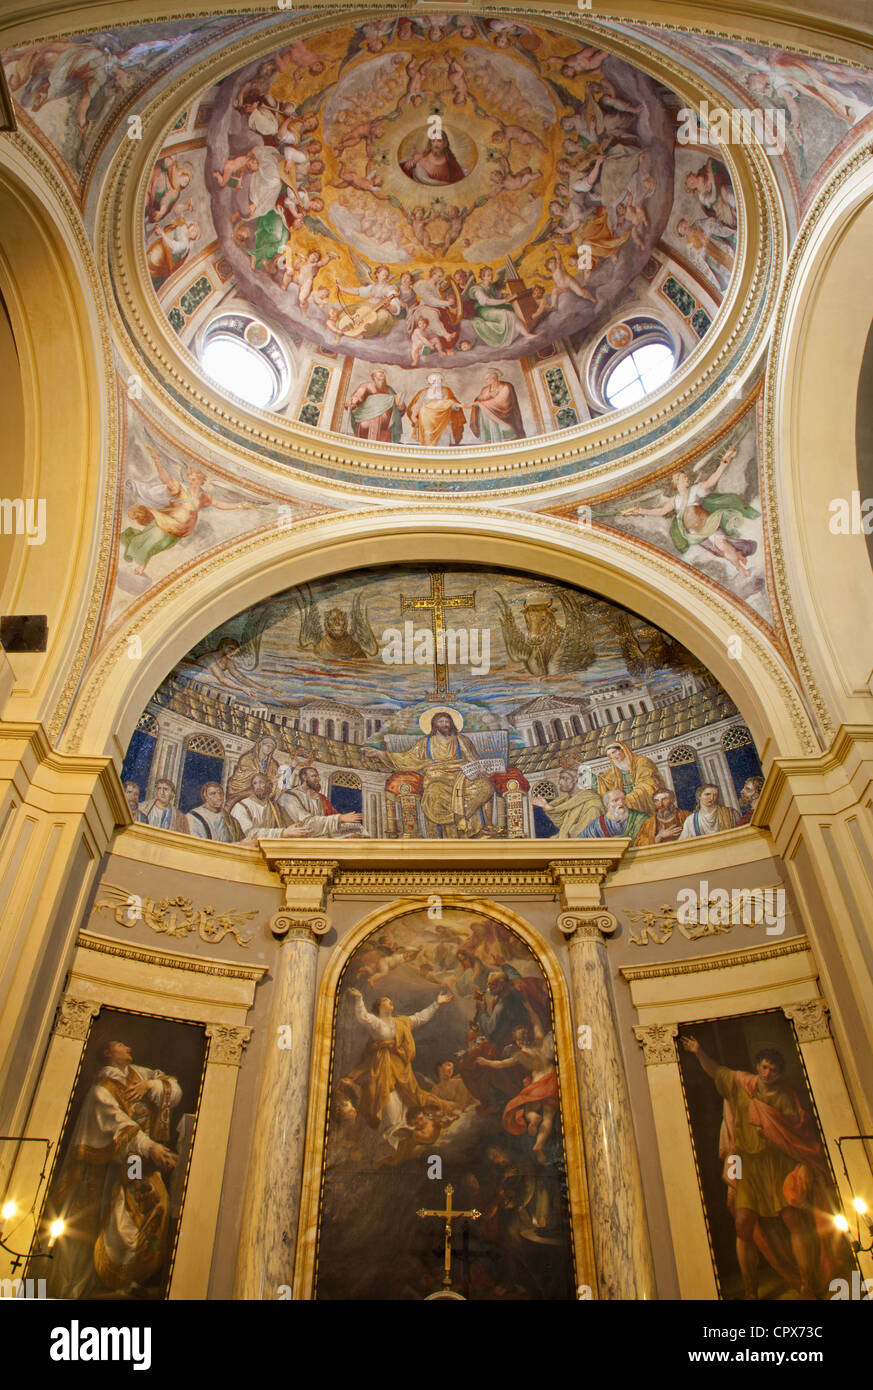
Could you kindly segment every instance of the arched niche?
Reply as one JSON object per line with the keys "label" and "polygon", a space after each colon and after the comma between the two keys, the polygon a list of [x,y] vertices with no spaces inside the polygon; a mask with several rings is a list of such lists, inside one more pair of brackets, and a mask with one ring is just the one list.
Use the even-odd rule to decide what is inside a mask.
{"label": "arched niche", "polygon": [[[641,555],[634,543],[555,521],[503,511],[458,512],[436,506],[426,513],[410,508],[337,516],[237,542],[149,600],[131,624],[120,631],[91,669],[68,723],[68,750],[113,754],[120,767],[129,738],[145,705],[166,674],[208,632],[249,605],[291,586],[371,566],[376,558],[394,564],[409,562],[454,565],[486,554],[492,567],[529,573],[587,589],[644,616],[693,651],[722,684],[745,717],[765,767],[771,758],[814,751],[810,721],[787,668],[760,630],[738,606],[690,580],[688,571],[654,554]],[[128,637],[136,632],[141,638],[142,659],[128,660]],[[730,658],[738,634],[742,640],[743,660]]]}
{"label": "arched niche", "polygon": [[0,295],[5,306],[4,355],[10,366],[0,374],[0,413],[4,422],[4,497],[17,497],[44,511],[44,530],[13,536],[0,592],[0,612],[21,615],[46,614],[48,631],[45,653],[9,653],[15,683],[4,711],[6,719],[51,723],[55,706],[96,617],[93,588],[100,561],[105,483],[101,421],[106,404],[101,391],[105,354],[98,321],[99,296],[85,239],[73,231],[66,193],[46,168],[44,180],[13,135],[0,148]]}
{"label": "arched niche", "polygon": [[[516,913],[487,899],[467,899],[445,894],[440,903],[442,918],[432,922],[428,915],[429,898],[408,898],[395,901],[365,916],[335,947],[323,971],[317,1004],[309,1091],[310,1097],[293,1297],[307,1299],[317,1296],[316,1266],[325,1249],[319,1240],[325,1190],[335,1152],[335,1121],[332,1114],[342,1060],[335,1031],[342,996],[355,982],[366,942],[402,935],[402,920],[414,934],[426,922],[432,940],[437,923],[479,918],[497,925],[496,948],[504,932],[518,943],[519,960],[533,960],[547,991],[552,1019],[567,1197],[565,1213],[573,1279],[565,1296],[574,1298],[581,1284],[597,1295],[568,985],[557,957],[549,943]],[[461,1170],[447,1152],[442,1179],[428,1180],[424,1158],[420,1164],[427,1207],[442,1207],[446,1182],[455,1182],[454,1208],[465,1206],[457,1175]],[[475,1155],[477,1142],[499,1144],[501,1133],[508,1144],[513,1135],[504,1132],[499,1110],[490,1126],[479,1122],[483,1137],[466,1151]],[[391,989],[403,1000],[398,974],[389,972],[370,988],[363,987],[366,1001]],[[442,1248],[444,1226],[433,1218],[427,1228],[429,1246]],[[520,1163],[524,1161],[526,1143],[533,1151],[534,1137],[516,1138]],[[437,1257],[433,1267],[433,1290],[438,1289],[443,1270]],[[550,1173],[550,1197],[556,1202],[555,1173]],[[438,982],[424,987],[429,999],[437,994]],[[548,1167],[534,1160],[529,1165],[534,1180],[538,1169]],[[460,1243],[460,1222],[455,1227],[455,1245]],[[361,1029],[362,1052],[368,1035]],[[542,1207],[546,1221],[555,1219]],[[549,1246],[539,1251],[548,1259]],[[414,1156],[403,1161],[418,1163]]]}
{"label": "arched niche", "polygon": [[795,619],[795,650],[820,690],[821,709],[832,725],[869,722],[873,714],[870,680],[873,661],[867,636],[873,599],[873,579],[864,530],[837,531],[834,504],[847,503],[851,524],[852,494],[859,494],[859,467],[856,438],[862,370],[873,313],[873,278],[869,249],[873,240],[873,166],[869,149],[859,153],[833,181],[829,199],[823,193],[802,233],[790,271],[771,379],[774,475],[779,515],[774,519],[784,559],[784,577]]}

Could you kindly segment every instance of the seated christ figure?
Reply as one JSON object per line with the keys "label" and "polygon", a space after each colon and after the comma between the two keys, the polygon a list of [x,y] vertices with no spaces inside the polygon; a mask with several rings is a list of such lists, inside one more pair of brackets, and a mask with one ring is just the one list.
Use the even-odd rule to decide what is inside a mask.
{"label": "seated christ figure", "polygon": [[492,821],[491,810],[494,788],[489,777],[480,775],[467,776],[463,769],[479,759],[472,740],[462,734],[462,717],[455,712],[446,710],[425,711],[419,720],[424,734],[409,751],[386,754],[392,770],[418,772],[422,777],[421,805],[428,838],[471,838],[490,832]]}

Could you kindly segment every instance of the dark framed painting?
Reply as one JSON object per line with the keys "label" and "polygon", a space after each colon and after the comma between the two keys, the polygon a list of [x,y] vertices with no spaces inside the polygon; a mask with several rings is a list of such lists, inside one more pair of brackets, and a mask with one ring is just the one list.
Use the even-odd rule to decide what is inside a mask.
{"label": "dark framed painting", "polygon": [[855,1263],[848,1242],[833,1220],[841,1210],[833,1174],[793,1026],[780,1009],[681,1025],[677,1041],[681,1078],[719,1296],[727,1300],[830,1299],[832,1280],[850,1278]]}
{"label": "dark framed painting", "polygon": [[[335,996],[333,1043],[328,1090],[314,1294],[318,1300],[368,1299],[412,1300],[442,1297],[482,1300],[575,1299],[573,1236],[568,1197],[564,1123],[555,1036],[560,1035],[549,981],[531,947],[506,925],[473,910],[450,907],[434,922],[423,909],[394,919],[365,938],[349,958]],[[450,1198],[453,1212],[448,1280],[445,1215]]]}
{"label": "dark framed painting", "polygon": [[31,1261],[30,1275],[46,1278],[47,1297],[72,1300],[158,1300],[167,1298],[184,1202],[209,1043],[204,1025],[103,1006],[92,1022],[71,1095],[41,1217],[41,1230],[60,1217],[65,1228],[54,1244],[51,1261]]}

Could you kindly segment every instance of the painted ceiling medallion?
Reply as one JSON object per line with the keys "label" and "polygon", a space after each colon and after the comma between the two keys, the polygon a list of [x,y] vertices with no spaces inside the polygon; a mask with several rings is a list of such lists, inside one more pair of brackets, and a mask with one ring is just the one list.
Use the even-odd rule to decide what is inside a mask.
{"label": "painted ceiling medallion", "polygon": [[314,26],[232,71],[173,121],[149,171],[144,230],[148,272],[174,333],[196,357],[215,313],[240,312],[262,321],[293,361],[293,386],[272,411],[296,425],[374,445],[451,454],[481,445],[502,446],[574,429],[612,408],[590,385],[591,361],[612,319],[610,347],[627,352],[634,343],[622,317],[644,310],[675,346],[677,367],[709,331],[730,281],[739,229],[738,199],[721,151],[681,148],[675,143],[680,98],[622,57],[564,30],[462,15]]}

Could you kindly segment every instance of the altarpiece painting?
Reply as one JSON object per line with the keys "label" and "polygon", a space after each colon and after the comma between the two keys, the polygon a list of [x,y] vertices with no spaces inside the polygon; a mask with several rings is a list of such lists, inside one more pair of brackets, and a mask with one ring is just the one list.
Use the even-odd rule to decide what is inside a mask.
{"label": "altarpiece painting", "polygon": [[509,927],[473,909],[446,907],[435,921],[422,909],[394,918],[361,941],[347,962],[334,999],[334,1030],[323,1144],[323,1168],[314,1296],[319,1299],[425,1299],[441,1288],[445,1223],[423,1213],[443,1208],[448,1185],[454,1190],[454,1210],[476,1214],[454,1222],[451,1274],[453,1294],[471,1299],[574,1299],[574,1241],[568,1199],[565,1123],[573,1080],[559,1074],[555,1038],[561,1035],[549,981],[533,950]]}

